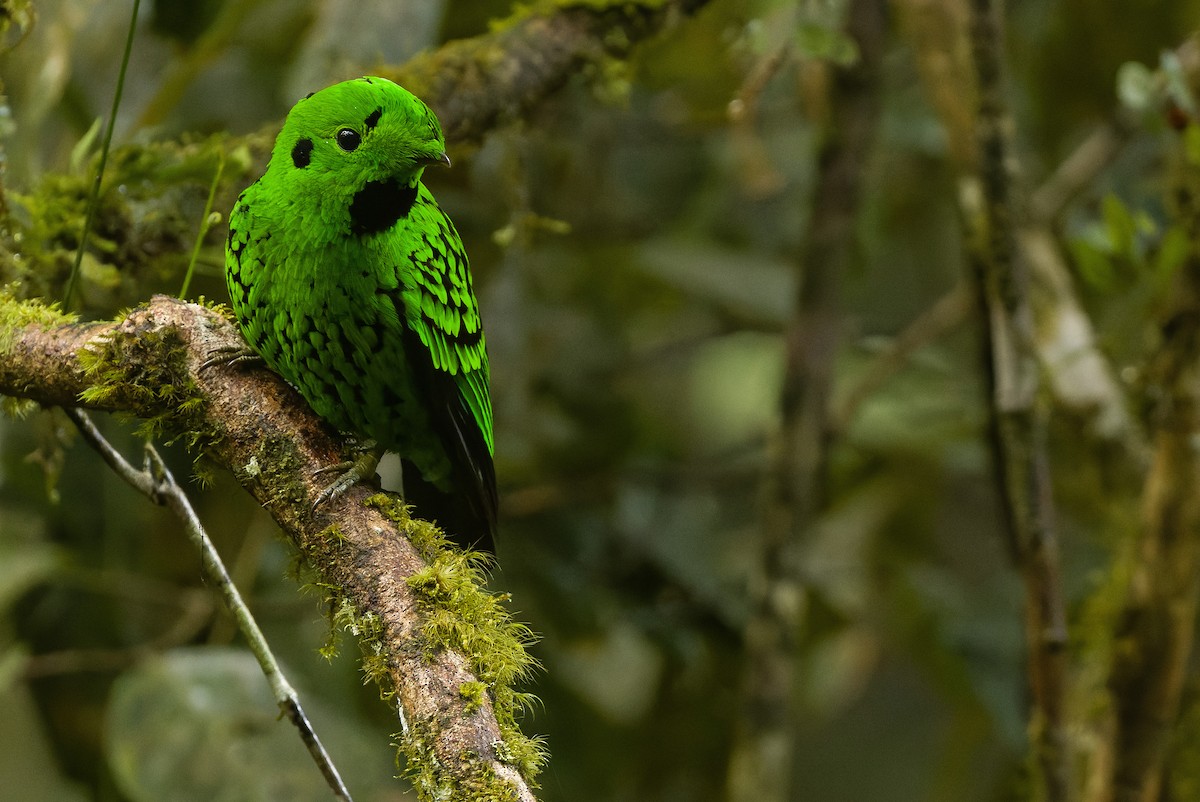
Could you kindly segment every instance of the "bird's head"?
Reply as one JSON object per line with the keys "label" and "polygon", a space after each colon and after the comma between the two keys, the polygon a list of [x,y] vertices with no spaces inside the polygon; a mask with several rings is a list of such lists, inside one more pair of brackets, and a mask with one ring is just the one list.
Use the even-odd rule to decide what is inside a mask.
{"label": "bird's head", "polygon": [[292,108],[276,141],[267,172],[282,185],[298,207],[311,202],[324,218],[344,213],[357,203],[360,209],[402,202],[407,195],[409,205],[425,167],[431,164],[450,164],[438,118],[424,102],[392,81],[377,77],[365,77],[332,85],[306,97]]}

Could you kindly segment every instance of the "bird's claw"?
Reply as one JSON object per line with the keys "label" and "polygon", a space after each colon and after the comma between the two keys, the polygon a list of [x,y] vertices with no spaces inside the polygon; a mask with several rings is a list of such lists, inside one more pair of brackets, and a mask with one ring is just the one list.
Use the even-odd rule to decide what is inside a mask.
{"label": "bird's claw", "polygon": [[208,358],[198,367],[201,372],[218,365],[229,367],[248,364],[263,364],[262,357],[245,345],[230,345],[219,347],[210,352]]}
{"label": "bird's claw", "polygon": [[364,448],[360,448],[358,456],[353,461],[345,461],[313,471],[313,477],[328,473],[338,473],[337,478],[320,492],[310,508],[314,513],[322,504],[336,499],[360,481],[374,477],[376,469],[382,455],[375,449],[374,442],[363,443]]}

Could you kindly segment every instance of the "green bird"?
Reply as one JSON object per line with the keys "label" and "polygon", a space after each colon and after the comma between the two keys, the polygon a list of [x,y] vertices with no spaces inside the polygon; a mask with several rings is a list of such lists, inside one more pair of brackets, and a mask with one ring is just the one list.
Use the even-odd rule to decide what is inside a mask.
{"label": "green bird", "polygon": [[299,101],[288,114],[263,175],[240,195],[231,215],[226,251],[226,279],[236,318],[251,349],[300,392],[316,412],[337,429],[369,442],[362,455],[319,496],[318,505],[371,476],[383,451],[394,451],[404,459],[404,494],[420,516],[437,520],[458,543],[491,550],[496,526],[497,494],[493,462],[493,426],[485,339],[466,254],[453,224],[421,181],[426,165],[450,164],[439,120],[426,104],[399,85],[380,77],[366,77],[332,85]]}

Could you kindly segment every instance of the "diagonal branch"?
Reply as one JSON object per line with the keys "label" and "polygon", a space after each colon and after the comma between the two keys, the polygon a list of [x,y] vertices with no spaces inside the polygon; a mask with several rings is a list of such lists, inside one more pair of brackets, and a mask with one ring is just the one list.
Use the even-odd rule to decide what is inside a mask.
{"label": "diagonal branch", "polygon": [[313,472],[340,459],[340,441],[286,384],[268,371],[200,367],[213,352],[242,342],[229,322],[215,310],[159,296],[115,322],[79,324],[34,303],[19,303],[0,293],[0,393],[48,405],[77,406],[136,415],[167,436],[183,437],[217,463],[228,468],[279,524],[315,572],[339,624],[357,634],[364,652],[364,671],[398,707],[403,733],[398,738],[420,798],[533,800],[532,781],[542,759],[540,745],[519,733],[513,719],[522,698],[513,687],[533,666],[526,652],[529,630],[511,621],[496,597],[481,591],[473,581],[480,573],[471,557],[442,549],[440,536],[426,523],[411,519],[397,501],[359,486],[313,513],[311,506],[321,487]]}
{"label": "diagonal branch", "polygon": [[[360,70],[393,78],[427,102],[438,114],[451,149],[477,143],[497,127],[528,117],[571,80],[604,81],[611,72],[604,67],[628,59],[637,47],[676,22],[700,11],[710,0],[563,0],[526,5],[479,36],[449,42],[397,66],[363,65]],[[203,207],[219,162],[226,164],[215,192],[213,208],[227,211],[242,188],[262,172],[280,121],[274,121],[250,135],[125,145],[112,153],[97,211],[98,227],[87,255],[105,269],[88,271],[106,280],[80,286],[87,308],[104,309],[141,301],[147,283],[158,287],[164,274],[184,273],[187,253],[196,241],[194,210]],[[22,280],[26,297],[60,298],[82,225],[84,177],[49,173],[27,196],[25,214],[6,218],[0,229],[0,285]],[[214,226],[206,241],[215,245],[220,237]],[[2,258],[20,252],[21,261]]]}
{"label": "diagonal branch", "polygon": [[200,551],[207,578],[220,592],[260,665],[281,711],[297,728],[303,741],[337,800],[353,801],[337,769],[313,728],[300,702],[299,696],[286,678],[265,637],[241,596],[188,498],[152,444],[146,444],[145,467],[138,471],[106,440],[86,413],[76,408],[68,408],[65,413],[74,422],[84,438],[120,477],[155,504],[165,504],[183,521],[189,538]]}
{"label": "diagonal branch", "polygon": [[476,141],[499,124],[521,118],[576,76],[602,77],[603,70],[594,69],[607,59],[626,59],[635,46],[662,30],[673,19],[693,14],[706,5],[710,0],[637,0],[633,2],[598,2],[583,0],[533,5],[532,9],[520,10],[484,35],[450,42],[436,50],[420,55],[399,68],[384,68],[379,74],[397,81],[427,101],[438,114],[449,142]]}

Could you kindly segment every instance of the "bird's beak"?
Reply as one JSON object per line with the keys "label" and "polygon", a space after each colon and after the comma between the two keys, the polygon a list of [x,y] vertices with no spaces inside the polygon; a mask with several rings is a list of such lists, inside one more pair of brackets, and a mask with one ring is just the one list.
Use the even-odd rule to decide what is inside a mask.
{"label": "bird's beak", "polygon": [[447,167],[451,167],[451,161],[448,155],[444,151],[436,155],[419,159],[419,163],[423,165],[443,164]]}

